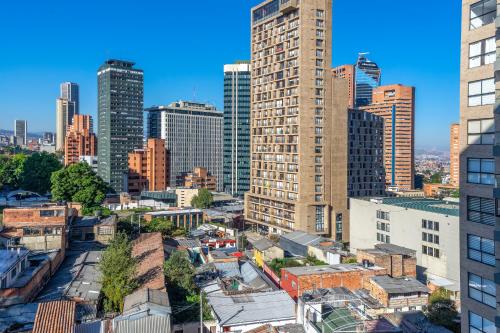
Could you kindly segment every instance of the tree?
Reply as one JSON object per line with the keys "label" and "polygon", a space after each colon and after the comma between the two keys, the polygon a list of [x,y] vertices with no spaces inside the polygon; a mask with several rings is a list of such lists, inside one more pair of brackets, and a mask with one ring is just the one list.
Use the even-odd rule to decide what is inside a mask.
{"label": "tree", "polygon": [[154,218],[149,222],[147,222],[144,226],[144,230],[149,233],[158,232],[160,232],[164,238],[165,237],[170,236],[175,228],[173,222],[164,218]]}
{"label": "tree", "polygon": [[98,176],[95,173],[87,163],[81,162],[67,167],[54,173],[51,178],[52,184],[52,191],[53,199],[57,200],[77,202],[82,204],[84,208],[90,208],[99,206],[105,198],[107,187],[103,180]]}
{"label": "tree", "polygon": [[12,189],[16,189],[20,187],[23,173],[27,156],[23,154],[17,154],[12,156],[2,155],[0,157],[0,187],[8,187]]}
{"label": "tree", "polygon": [[196,194],[191,201],[191,205],[195,208],[202,209],[206,209],[211,207],[213,203],[213,196],[211,192],[207,189],[200,189],[197,196]]}
{"label": "tree", "polygon": [[434,291],[431,295],[429,299],[429,305],[427,311],[427,315],[430,321],[438,325],[444,326],[454,331],[456,325],[455,321],[458,315],[454,302],[450,298],[448,292],[443,288],[439,288],[438,290]]}
{"label": "tree", "polygon": [[434,173],[430,178],[430,182],[434,184],[435,183],[442,183],[442,177],[440,173]]}
{"label": "tree", "polygon": [[164,267],[164,272],[167,280],[167,284],[177,286],[183,289],[187,294],[191,294],[195,292],[194,275],[194,269],[186,253],[181,251],[173,252],[169,259],[165,262]]}
{"label": "tree", "polygon": [[44,152],[41,153],[36,153],[28,157],[25,161],[23,171],[21,175],[21,187],[26,190],[38,193],[42,195],[48,193],[51,187],[51,174],[61,169],[62,165],[56,157],[55,155]]}
{"label": "tree", "polygon": [[137,287],[137,283],[135,279],[136,265],[136,260],[132,256],[132,246],[126,234],[119,232],[104,252],[98,267],[102,274],[102,289],[105,298],[104,303],[105,311],[110,312],[121,312],[123,309],[124,298],[131,293]]}

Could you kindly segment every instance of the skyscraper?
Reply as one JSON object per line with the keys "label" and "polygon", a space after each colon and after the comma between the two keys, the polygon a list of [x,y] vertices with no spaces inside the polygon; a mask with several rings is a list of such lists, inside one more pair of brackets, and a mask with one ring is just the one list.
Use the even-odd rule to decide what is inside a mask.
{"label": "skyscraper", "polygon": [[209,173],[216,177],[218,192],[223,190],[222,182],[223,176],[223,113],[218,112],[213,105],[184,101],[179,101],[166,106],[156,106],[146,109],[148,116],[148,137],[153,138],[160,138],[165,140],[166,147],[170,154],[170,186],[176,185],[183,186],[183,175],[190,172],[196,167],[202,167],[207,169]]}
{"label": "skyscraper", "polygon": [[348,150],[349,159],[348,164],[348,193],[349,197],[365,197],[384,196],[386,187],[385,180],[384,157],[384,119],[380,116],[368,112],[350,108],[348,116],[349,123]]}
{"label": "skyscraper", "polygon": [[355,108],[355,65],[342,65],[332,69],[333,76],[336,78],[341,78],[347,80],[348,84],[349,100],[349,108]]}
{"label": "skyscraper", "polygon": [[500,29],[495,24],[495,17],[498,25],[497,9],[500,1],[492,0],[462,0],[462,10],[461,72],[460,85],[460,173],[459,177],[460,187],[460,242],[461,318],[462,332],[498,332],[500,328],[499,285],[500,281],[499,262],[500,220],[498,207],[500,196],[498,180],[500,156],[500,143],[495,137],[500,119],[498,107],[498,93],[500,72],[494,62],[500,63],[496,53],[500,45],[500,40],[494,38],[500,34]]}
{"label": "skyscraper", "polygon": [[27,125],[27,121],[25,120],[15,120],[14,127],[14,135],[16,142],[17,145],[22,146],[27,145],[27,130],[28,132]]}
{"label": "skyscraper", "polygon": [[63,151],[65,146],[65,141],[67,132],[69,128],[72,124],[73,118],[77,113],[75,112],[76,108],[76,103],[67,99],[61,98],[56,99],[56,150]]}
{"label": "skyscraper", "polygon": [[262,230],[272,233],[280,233],[298,230],[348,239],[348,228],[343,228],[343,222],[346,217],[347,197],[347,124],[348,88],[344,80],[331,78],[331,26],[332,0],[289,1],[267,0],[252,9],[251,28],[251,69],[252,73],[251,90],[251,165],[250,190],[245,197],[245,212],[247,221],[258,225]]}
{"label": "skyscraper", "polygon": [[224,66],[224,162],[224,182],[223,186],[225,191],[233,195],[242,197],[246,191],[250,189],[250,74],[250,64],[243,62]]}
{"label": "skyscraper", "polygon": [[459,164],[460,156],[460,124],[455,123],[450,126],[450,184],[458,186],[459,184],[459,168],[460,162]]}
{"label": "skyscraper", "polygon": [[373,89],[380,86],[381,80],[381,71],[377,64],[371,61],[366,57],[366,53],[360,53],[357,61],[355,65],[355,105],[359,107],[368,105],[372,103],[372,95]]}
{"label": "skyscraper", "polygon": [[96,156],[97,150],[97,139],[93,131],[93,126],[92,117],[88,115],[74,115],[72,124],[67,131],[65,141],[65,165],[67,166],[79,162],[82,156],[86,156],[91,157]]}
{"label": "skyscraper", "polygon": [[98,79],[98,173],[101,178],[110,184],[111,188],[118,193],[126,189],[128,178],[128,153],[143,147],[143,71],[135,68],[133,62],[112,59],[105,62],[99,69],[97,73]]}
{"label": "skyscraper", "polygon": [[79,85],[75,83],[69,82],[63,82],[60,86],[60,98],[67,100],[74,103],[74,114],[79,114]]}
{"label": "skyscraper", "polygon": [[409,190],[414,188],[414,156],[415,126],[414,122],[415,116],[415,88],[398,84],[394,85],[382,86],[373,90],[373,99],[371,104],[361,108],[364,110],[384,118],[384,159],[386,178],[386,182],[389,188],[400,190]]}

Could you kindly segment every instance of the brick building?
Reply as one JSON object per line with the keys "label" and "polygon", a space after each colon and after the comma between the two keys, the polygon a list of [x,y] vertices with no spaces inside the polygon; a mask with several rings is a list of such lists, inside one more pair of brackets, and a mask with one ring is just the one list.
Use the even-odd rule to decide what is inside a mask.
{"label": "brick building", "polygon": [[139,285],[138,289],[149,289],[166,291],[165,283],[165,279],[163,271],[163,265],[165,260],[163,246],[163,241],[161,233],[147,233],[142,235],[132,242],[132,255],[138,262],[136,270],[137,281]]}
{"label": "brick building", "polygon": [[357,265],[339,264],[340,265],[320,266],[311,266],[282,268],[281,275],[280,287],[286,291],[295,300],[305,292],[321,288],[329,288],[344,287],[350,290],[361,289],[371,276],[386,275],[388,271],[384,268],[375,266],[369,267],[365,267]]}
{"label": "brick building", "polygon": [[80,115],[76,114],[73,118],[72,124],[68,129],[64,143],[65,145],[65,165],[67,166],[79,162],[81,156],[97,156],[97,138],[93,131],[93,123],[91,115]]}
{"label": "brick building", "polygon": [[145,149],[139,149],[129,153],[128,160],[128,192],[134,195],[138,195],[143,191],[162,191],[166,190],[169,184],[169,154],[165,147],[165,140],[161,139],[148,139]]}
{"label": "brick building", "polygon": [[416,251],[390,244],[376,244],[373,249],[358,249],[356,254],[357,262],[361,264],[375,265],[386,269],[388,275],[396,278],[404,276],[411,277],[416,277],[416,266],[417,262],[416,257]]}
{"label": "brick building", "polygon": [[459,170],[460,162],[460,123],[453,123],[450,128],[450,184],[454,185],[458,187],[459,183],[459,178],[460,168]]}
{"label": "brick building", "polygon": [[183,176],[183,186],[190,188],[205,189],[212,191],[216,191],[217,185],[217,181],[216,177],[211,175],[206,168],[200,167],[195,167],[192,172],[188,173]]}
{"label": "brick building", "polygon": [[332,69],[332,74],[334,78],[341,78],[347,80],[348,84],[349,107],[350,108],[355,108],[355,65],[342,65]]}

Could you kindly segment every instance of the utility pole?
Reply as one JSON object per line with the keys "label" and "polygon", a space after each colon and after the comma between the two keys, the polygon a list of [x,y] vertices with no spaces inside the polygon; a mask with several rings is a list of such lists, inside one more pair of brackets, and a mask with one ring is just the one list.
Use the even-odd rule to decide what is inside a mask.
{"label": "utility pole", "polygon": [[203,291],[200,287],[200,333],[204,333],[203,324]]}

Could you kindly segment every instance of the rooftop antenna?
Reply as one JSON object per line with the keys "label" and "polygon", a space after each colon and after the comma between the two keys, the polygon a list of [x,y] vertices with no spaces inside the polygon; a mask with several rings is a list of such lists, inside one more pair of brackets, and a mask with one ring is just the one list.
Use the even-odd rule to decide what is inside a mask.
{"label": "rooftop antenna", "polygon": [[194,102],[198,101],[196,99],[196,86],[193,86],[193,102]]}

